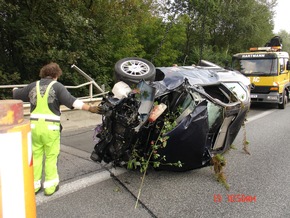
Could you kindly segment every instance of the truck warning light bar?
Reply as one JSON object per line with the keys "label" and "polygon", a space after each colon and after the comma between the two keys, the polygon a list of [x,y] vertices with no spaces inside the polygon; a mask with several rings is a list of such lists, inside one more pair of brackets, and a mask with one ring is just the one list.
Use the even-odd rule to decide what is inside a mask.
{"label": "truck warning light bar", "polygon": [[282,46],[274,46],[270,47],[253,47],[249,49],[251,52],[260,51],[270,51],[274,52],[283,50],[282,49]]}

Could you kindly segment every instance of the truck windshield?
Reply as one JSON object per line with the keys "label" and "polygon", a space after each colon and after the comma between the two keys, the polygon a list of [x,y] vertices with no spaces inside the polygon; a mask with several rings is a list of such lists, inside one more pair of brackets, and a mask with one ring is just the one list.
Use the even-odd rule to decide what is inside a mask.
{"label": "truck windshield", "polygon": [[255,75],[276,75],[278,74],[278,70],[277,69],[278,63],[277,59],[240,59],[237,58],[233,59],[233,65],[232,65],[234,69],[239,71],[243,74],[248,76]]}

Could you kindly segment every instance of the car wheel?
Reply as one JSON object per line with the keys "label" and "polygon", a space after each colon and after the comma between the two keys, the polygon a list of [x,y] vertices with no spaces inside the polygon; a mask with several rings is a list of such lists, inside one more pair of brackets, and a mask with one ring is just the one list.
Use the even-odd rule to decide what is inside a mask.
{"label": "car wheel", "polygon": [[285,109],[286,105],[288,102],[288,98],[286,90],[284,90],[283,95],[282,104],[278,104],[278,108],[281,109]]}
{"label": "car wheel", "polygon": [[123,81],[130,84],[130,83],[134,83],[136,84],[142,80],[149,81],[154,81],[156,73],[155,66],[149,61],[145,59],[134,57],[127,57],[129,58],[124,58],[118,61],[115,65],[115,79],[118,81]]}

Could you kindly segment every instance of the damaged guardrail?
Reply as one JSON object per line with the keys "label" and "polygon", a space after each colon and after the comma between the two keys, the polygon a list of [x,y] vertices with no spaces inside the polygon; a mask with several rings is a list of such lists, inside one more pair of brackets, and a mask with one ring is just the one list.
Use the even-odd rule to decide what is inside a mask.
{"label": "damaged guardrail", "polygon": [[[79,97],[77,98],[85,102],[93,102],[100,101],[102,98],[102,96],[109,92],[105,92],[105,88],[104,85],[100,86],[96,83],[97,82],[82,70],[80,68],[73,64],[71,67],[73,69],[77,71],[81,75],[89,81],[75,86],[64,86],[68,89],[77,89],[86,86],[88,86],[89,90],[89,94],[90,95],[86,96]],[[0,85],[0,89],[6,89],[21,88],[26,86],[29,84],[19,84],[17,85]],[[25,110],[26,112],[28,107],[29,109],[30,107],[30,103],[28,102],[24,102],[23,106]],[[94,94],[94,86],[99,92]],[[63,109],[66,110],[66,108]]]}

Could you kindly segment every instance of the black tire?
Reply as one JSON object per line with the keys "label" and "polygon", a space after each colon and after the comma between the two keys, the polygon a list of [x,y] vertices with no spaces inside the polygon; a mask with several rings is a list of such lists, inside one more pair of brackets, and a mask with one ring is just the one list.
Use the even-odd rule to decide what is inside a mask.
{"label": "black tire", "polygon": [[136,84],[142,80],[149,81],[153,81],[155,80],[156,70],[154,65],[149,61],[145,59],[134,57],[127,57],[129,58],[124,58],[118,61],[115,65],[115,79],[118,81],[123,81],[129,84],[134,83],[132,84]]}
{"label": "black tire", "polygon": [[287,92],[288,91],[284,90],[282,100],[282,104],[278,104],[278,108],[281,109],[285,109],[287,102],[288,104],[288,99]]}

